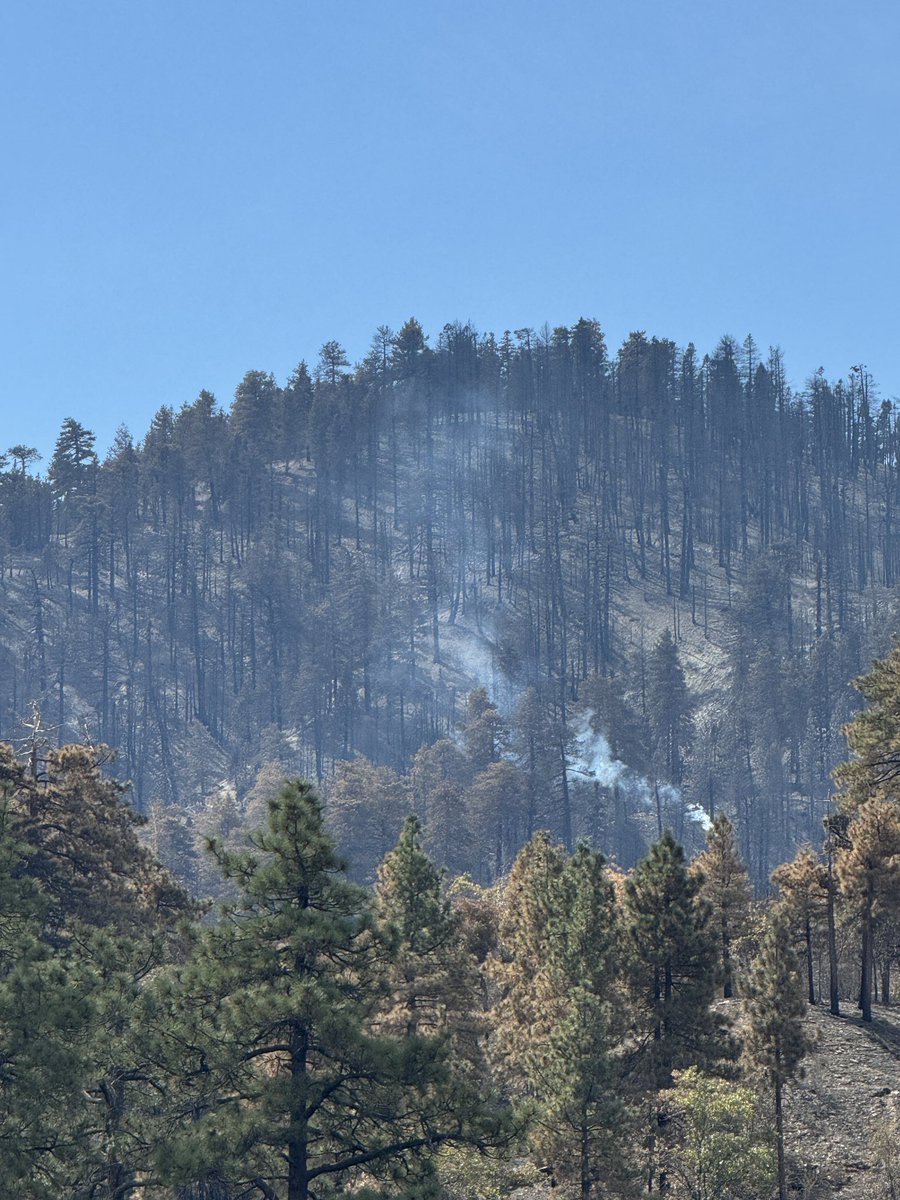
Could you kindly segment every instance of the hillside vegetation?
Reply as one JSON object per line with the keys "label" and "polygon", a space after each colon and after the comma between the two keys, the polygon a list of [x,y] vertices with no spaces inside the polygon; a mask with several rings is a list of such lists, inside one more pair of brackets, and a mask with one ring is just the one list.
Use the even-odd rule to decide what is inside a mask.
{"label": "hillside vegetation", "polygon": [[5,696],[0,734],[19,743],[37,719],[58,743],[87,738],[113,745],[138,810],[195,815],[212,804],[243,810],[259,775],[291,773],[323,781],[346,845],[370,875],[411,807],[419,813],[436,856],[486,883],[510,866],[518,847],[542,826],[570,847],[584,835],[629,866],[667,823],[691,845],[702,840],[703,814],[728,811],[756,884],[803,839],[819,840],[844,723],[856,704],[847,682],[887,645],[900,560],[897,416],[861,368],[835,384],[815,374],[800,393],[789,389],[780,355],[725,338],[709,355],[637,332],[611,357],[597,322],[493,337],[454,323],[432,340],[410,319],[397,334],[381,327],[366,358],[352,368],[337,341],[281,384],[263,370],[248,371],[226,410],[207,392],[176,410],[163,406],[140,441],[122,429],[101,462],[90,431],[68,418],[42,475],[29,446],[10,447],[0,479],[0,678]]}

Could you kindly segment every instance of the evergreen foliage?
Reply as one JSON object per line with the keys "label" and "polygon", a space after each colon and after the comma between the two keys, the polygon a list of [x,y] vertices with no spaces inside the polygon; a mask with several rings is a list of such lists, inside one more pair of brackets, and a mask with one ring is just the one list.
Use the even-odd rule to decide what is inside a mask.
{"label": "evergreen foliage", "polygon": [[320,806],[307,785],[291,781],[270,804],[269,828],[254,836],[255,850],[233,855],[213,845],[226,876],[238,885],[238,897],[226,907],[219,922],[203,933],[196,953],[161,998],[171,1006],[169,1043],[182,1118],[158,1153],[162,1176],[180,1186],[214,1178],[285,1200],[341,1194],[351,1180],[368,1181],[372,1194],[427,1195],[434,1175],[429,1153],[445,1141],[474,1137],[479,1113],[456,1111],[442,1042],[421,1036],[391,1037],[372,1032],[392,945],[378,931],[363,890],[348,881],[323,824]]}
{"label": "evergreen foliage", "polygon": [[[568,848],[595,834],[606,807],[603,848],[629,866],[644,852],[648,822],[565,773],[571,708],[589,709],[621,762],[656,783],[691,789],[691,801],[730,814],[753,881],[762,890],[776,863],[817,837],[840,747],[838,732],[858,704],[845,682],[884,648],[897,578],[897,415],[863,370],[830,384],[820,373],[792,391],[781,356],[725,337],[707,355],[637,331],[611,351],[596,320],[490,335],[453,322],[430,338],[412,317],[396,332],[379,326],[368,353],[354,366],[336,338],[282,381],[263,368],[248,371],[222,405],[207,391],[160,411],[136,438],[122,427],[101,462],[90,429],[67,417],[43,478],[32,446],[12,445],[0,459],[0,591],[21,617],[0,629],[1,733],[14,738],[36,699],[63,744],[89,735],[114,746],[141,813],[155,803],[194,813],[225,779],[241,801],[267,763],[326,784],[338,762],[367,759],[404,777],[419,751],[463,731],[465,778],[446,782],[423,817],[426,843],[446,865],[489,881],[507,869],[521,844],[543,825]],[[510,754],[530,783],[512,812],[502,814],[489,851],[453,817],[454,793]],[[367,880],[396,837],[404,812],[375,851],[351,822],[344,845]],[[466,712],[462,695],[482,688],[495,717]],[[680,799],[658,815],[690,843]],[[501,726],[522,700],[522,729]]]}
{"label": "evergreen foliage", "polygon": [[841,788],[844,805],[851,811],[875,797],[896,800],[900,797],[900,645],[895,645],[887,656],[875,661],[868,672],[854,680],[854,686],[863,696],[867,703],[844,728],[851,757],[835,769],[834,778]]}
{"label": "evergreen foliage", "polygon": [[873,981],[875,920],[879,905],[896,911],[900,897],[900,807],[890,800],[874,798],[859,806],[848,828],[849,846],[837,857],[837,879],[841,889],[859,923],[860,935],[860,973],[859,1004],[864,1022],[872,1021],[872,985]]}
{"label": "evergreen foliage", "polygon": [[718,944],[709,906],[701,897],[702,877],[688,870],[684,851],[667,829],[625,882],[625,903],[628,933],[629,978],[632,1001],[631,1020],[641,1043],[650,1085],[656,1090],[671,1088],[674,1070],[694,1065],[709,1066],[732,1053],[721,1019],[710,1009],[717,985]]}
{"label": "evergreen foliage", "polygon": [[622,1033],[620,969],[617,953],[618,922],[614,891],[599,854],[582,845],[568,858],[540,832],[524,847],[514,863],[504,895],[500,931],[500,959],[494,971],[502,990],[492,1017],[495,1057],[511,1090],[522,1098],[521,1113],[529,1115],[532,1146],[559,1178],[570,1179],[581,1197],[596,1195],[601,1182],[607,1187],[625,1180],[630,1115],[620,1093],[621,1076],[620,1051]]}
{"label": "evergreen foliage", "polygon": [[499,952],[491,967],[499,993],[492,1014],[493,1037],[492,1053],[496,1071],[514,1093],[534,1096],[546,1061],[547,1047],[561,1014],[561,997],[554,992],[546,969],[549,958],[553,927],[558,915],[559,884],[565,865],[565,854],[544,831],[538,831],[517,855],[503,889],[498,930]]}
{"label": "evergreen foliage", "polygon": [[460,916],[444,893],[442,874],[433,864],[421,846],[421,826],[416,816],[407,817],[396,848],[387,855],[379,869],[375,889],[375,910],[378,923],[388,938],[394,938],[394,951],[388,969],[389,994],[384,1004],[384,1015],[378,1018],[379,1027],[404,1035],[443,1034],[450,1040],[455,1064],[475,1070],[481,1066],[480,1035],[485,1031],[480,1016],[480,988],[476,961],[463,940]]}
{"label": "evergreen foliage", "polygon": [[774,1101],[779,1200],[786,1200],[787,1192],[784,1149],[783,1086],[795,1076],[809,1047],[802,1026],[806,1009],[799,966],[791,941],[790,932],[783,918],[776,914],[770,925],[753,966],[747,989],[746,1005],[748,1026],[744,1049],[750,1061],[763,1075],[772,1090]]}
{"label": "evergreen foliage", "polygon": [[723,998],[729,998],[734,995],[735,977],[735,946],[745,930],[752,897],[752,892],[746,867],[739,853],[731,823],[724,813],[717,813],[707,833],[706,848],[693,862],[692,870],[701,880],[700,896],[710,909],[710,922],[717,935]]}
{"label": "evergreen foliage", "polygon": [[47,903],[38,884],[24,872],[28,851],[16,838],[8,793],[0,806],[0,1062],[3,1071],[0,1092],[0,1192],[32,1200],[55,1200],[72,1188],[84,1161],[89,1124],[82,1089],[89,1072],[95,985],[90,969],[68,955],[54,954],[43,936]]}
{"label": "evergreen foliage", "polygon": [[800,848],[792,860],[777,867],[772,874],[772,882],[779,892],[779,908],[795,938],[802,943],[804,950],[808,1001],[811,1005],[816,1003],[814,976],[814,956],[813,943],[814,935],[826,916],[826,906],[828,881],[826,871],[818,856],[810,846]]}

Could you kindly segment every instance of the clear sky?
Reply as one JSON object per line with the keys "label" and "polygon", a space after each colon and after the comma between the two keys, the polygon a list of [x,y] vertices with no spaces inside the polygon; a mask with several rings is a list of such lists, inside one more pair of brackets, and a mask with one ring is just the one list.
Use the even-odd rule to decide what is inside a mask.
{"label": "clear sky", "polygon": [[102,450],[121,421],[141,436],[158,406],[190,401],[206,386],[226,405],[246,369],[271,369],[279,380],[330,337],[361,358],[376,327],[417,316],[432,336],[455,318],[493,331],[597,317],[614,351],[632,328],[710,350],[723,333],[781,345],[795,386],[821,365],[832,378],[866,362],[885,396],[900,396],[897,344],[900,279],[900,4],[865,0],[701,0],[453,0],[4,0],[0,14],[0,418],[0,449],[21,439],[48,453],[66,414],[95,429]]}

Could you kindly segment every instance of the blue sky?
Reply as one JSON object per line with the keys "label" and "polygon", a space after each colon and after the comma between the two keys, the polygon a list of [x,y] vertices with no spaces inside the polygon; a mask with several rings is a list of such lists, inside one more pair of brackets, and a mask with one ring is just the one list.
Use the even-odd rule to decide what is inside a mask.
{"label": "blue sky", "polygon": [[446,321],[470,319],[481,330],[571,323],[583,314],[599,319],[614,350],[633,328],[711,349],[723,332],[781,345],[795,386],[821,364],[831,378],[864,361],[886,397],[900,396],[898,186],[900,5],[773,0],[661,3],[654,0],[457,0],[452,4],[399,0],[242,0],[5,0],[0,17],[0,364],[0,449],[21,439],[49,453],[63,417],[71,414],[95,430],[104,449],[120,421],[141,436],[158,406],[190,401],[206,386],[226,405],[246,369],[271,369],[280,380],[331,337],[360,358],[377,326],[417,316],[434,336]]}

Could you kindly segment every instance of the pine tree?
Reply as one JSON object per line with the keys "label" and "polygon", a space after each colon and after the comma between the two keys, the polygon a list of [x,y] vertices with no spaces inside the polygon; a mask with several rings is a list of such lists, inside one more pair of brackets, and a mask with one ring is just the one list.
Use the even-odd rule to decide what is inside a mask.
{"label": "pine tree", "polygon": [[600,854],[581,844],[568,860],[558,881],[557,898],[551,923],[546,968],[549,987],[558,1016],[547,1041],[545,1063],[533,1083],[537,1099],[536,1145],[549,1157],[559,1178],[572,1178],[582,1199],[589,1200],[601,1183],[624,1178],[630,1114],[621,1097],[622,1075],[618,1052],[621,1032],[621,997],[619,993],[618,928],[613,887],[604,870],[604,860]]}
{"label": "pine tree", "polygon": [[647,1036],[649,1079],[654,1091],[671,1087],[673,1070],[691,1065],[706,1066],[731,1052],[721,1021],[709,1008],[716,992],[718,947],[708,904],[701,899],[701,877],[688,871],[684,851],[667,829],[625,882],[625,903],[628,925],[629,969],[633,1025]]}
{"label": "pine tree", "polygon": [[626,696],[624,682],[621,676],[611,676],[591,675],[579,687],[579,702],[590,711],[590,724],[592,729],[606,738],[613,756],[634,770],[642,774],[649,768],[648,733],[647,724]]}
{"label": "pine tree", "polygon": [[406,819],[397,845],[381,863],[375,887],[375,913],[386,937],[394,939],[394,952],[387,970],[389,993],[377,1027],[407,1036],[418,1034],[442,1034],[450,1039],[456,1061],[474,1068],[480,1063],[480,1038],[484,1024],[479,1020],[480,990],[476,962],[462,941],[459,917],[443,892],[443,876],[421,847],[421,826],[415,815]]}
{"label": "pine tree", "polygon": [[503,893],[499,954],[493,974],[502,991],[493,1013],[495,1063],[508,1088],[531,1119],[531,1140],[536,1152],[558,1178],[571,1179],[584,1199],[594,1195],[599,1179],[610,1179],[623,1171],[628,1112],[619,1095],[620,1069],[617,1056],[620,1029],[615,894],[601,855],[581,844],[569,859],[541,831],[518,854]]}
{"label": "pine tree", "polygon": [[522,772],[513,764],[505,759],[491,763],[478,773],[465,793],[465,808],[474,843],[482,849],[475,862],[478,876],[486,883],[499,877],[510,867],[521,840],[525,817],[523,801],[527,794],[527,782]]}
{"label": "pine tree", "polygon": [[894,799],[900,798],[900,644],[896,644],[885,658],[874,662],[869,672],[853,681],[854,686],[868,702],[843,729],[852,758],[837,767],[833,773],[836,782],[842,790],[844,807],[852,810],[873,797],[879,796]]}
{"label": "pine tree", "polygon": [[44,935],[44,921],[48,906],[38,884],[27,874],[28,848],[16,838],[16,816],[7,785],[0,800],[0,1057],[3,1085],[0,1089],[0,1194],[31,1200],[52,1200],[71,1193],[85,1160],[91,1160],[88,1107],[84,1101],[84,1087],[90,1080],[90,1048],[94,1017],[96,982],[90,969],[68,954],[54,953]]}
{"label": "pine tree", "polygon": [[164,1028],[172,1069],[172,1088],[184,1116],[160,1151],[158,1168],[169,1181],[180,1186],[210,1178],[257,1191],[273,1200],[302,1200],[339,1191],[363,1179],[392,1178],[400,1196],[430,1195],[431,1152],[444,1142],[471,1136],[481,1112],[455,1112],[445,1054],[440,1042],[423,1036],[390,1037],[371,1032],[379,1007],[390,946],[378,932],[364,892],[345,878],[344,867],[324,829],[320,805],[306,784],[291,780],[269,805],[269,828],[253,835],[254,850],[238,855],[212,847],[239,893],[216,925],[204,931],[192,961],[160,991],[160,1002],[170,1015]]}
{"label": "pine tree", "polygon": [[896,910],[900,896],[900,808],[890,800],[875,798],[859,806],[847,829],[850,846],[838,855],[836,865],[838,882],[842,893],[860,922],[860,975],[859,1004],[864,1022],[872,1020],[872,989],[874,966],[874,923],[878,905],[890,905]]}
{"label": "pine tree", "polygon": [[498,759],[500,748],[506,733],[505,722],[494,704],[490,700],[485,688],[476,688],[466,698],[465,715],[462,732],[472,774],[485,770]]}
{"label": "pine tree", "polygon": [[785,1083],[794,1077],[808,1048],[802,1025],[806,1009],[798,962],[792,945],[790,932],[783,918],[776,914],[770,925],[751,970],[746,999],[747,1025],[745,1051],[751,1063],[762,1072],[773,1091],[777,1156],[779,1200],[787,1200],[784,1152],[783,1113],[783,1090]]}
{"label": "pine tree", "polygon": [[792,860],[779,866],[772,872],[771,881],[779,892],[779,908],[792,933],[804,946],[808,1000],[811,1005],[816,1003],[814,979],[813,934],[826,915],[826,904],[828,883],[826,870],[813,849],[808,845],[800,848]]}
{"label": "pine tree", "polygon": [[492,1059],[498,1075],[514,1094],[531,1095],[544,1064],[547,1044],[560,1015],[559,999],[552,992],[546,971],[558,895],[558,887],[565,863],[564,852],[539,830],[517,855],[502,891],[498,931],[499,951],[492,964],[492,976],[500,994],[490,1016],[494,1034],[491,1047]]}
{"label": "pine tree", "polygon": [[[50,903],[47,920],[62,931],[73,918],[92,926],[112,926],[122,933],[140,933],[154,929],[173,928],[181,918],[191,913],[193,907],[185,891],[138,841],[137,830],[145,820],[124,801],[125,787],[101,771],[107,748],[70,745],[47,752],[44,772],[38,780],[19,773],[14,800],[21,813],[21,837],[29,847],[28,870],[39,880]],[[12,761],[12,752],[7,748],[7,762]]]}
{"label": "pine tree", "polygon": [[95,435],[73,418],[67,417],[63,422],[49,467],[48,476],[56,498],[62,500],[77,499],[86,492],[92,490],[97,463],[97,457],[94,449]]}
{"label": "pine tree", "polygon": [[679,661],[677,648],[670,631],[666,629],[653,650],[648,662],[646,696],[647,715],[650,729],[651,759],[656,777],[678,785],[682,780],[685,751],[691,746],[694,733],[694,703],[686,683],[684,673]]}
{"label": "pine tree", "polygon": [[692,864],[692,872],[701,878],[700,898],[710,907],[711,925],[716,931],[718,938],[723,997],[728,998],[734,995],[734,942],[742,936],[752,898],[752,893],[747,870],[738,850],[732,825],[725,814],[720,812],[715,817],[707,834],[706,848]]}

